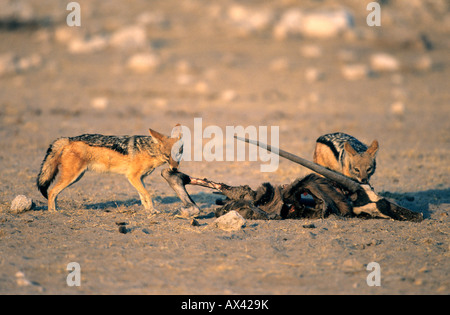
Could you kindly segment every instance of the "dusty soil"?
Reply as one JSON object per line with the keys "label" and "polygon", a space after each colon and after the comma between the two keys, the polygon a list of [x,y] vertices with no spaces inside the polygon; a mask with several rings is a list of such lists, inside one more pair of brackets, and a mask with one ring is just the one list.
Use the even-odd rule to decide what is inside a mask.
{"label": "dusty soil", "polygon": [[[167,1],[126,3],[121,1],[79,1],[82,9],[82,28],[69,28],[65,23],[65,1],[28,1],[34,15],[15,24],[0,23],[0,55],[12,55],[17,59],[37,56],[32,63],[0,75],[0,294],[416,294],[450,294],[449,239],[450,183],[449,32],[448,5],[445,1],[413,2],[407,7],[398,7],[384,0],[382,27],[372,29],[365,24],[367,12],[361,1],[341,1],[355,16],[355,28],[344,34],[325,39],[295,35],[283,39],[274,37],[273,26],[286,9],[300,7],[295,1],[282,1],[271,6],[262,1],[246,1],[241,4],[253,10],[269,10],[271,21],[260,27],[243,29],[230,22],[229,10],[236,3],[229,1]],[[216,194],[204,188],[188,187],[202,211],[198,227],[174,215],[182,204],[156,170],[145,182],[153,191],[157,207],[162,213],[154,216],[144,210],[134,189],[123,176],[89,174],[59,196],[60,213],[48,213],[45,200],[36,189],[35,180],[48,145],[58,137],[94,133],[123,135],[128,134],[146,134],[149,127],[167,134],[177,122],[192,128],[195,117],[203,117],[203,126],[280,126],[280,147],[311,160],[315,141],[321,134],[337,131],[346,132],[369,144],[375,137],[380,143],[376,172],[371,181],[376,191],[404,206],[424,214],[425,220],[420,223],[379,220],[344,219],[333,216],[322,220],[248,221],[246,227],[236,232],[226,232],[213,227]],[[310,171],[282,159],[276,173],[260,173],[260,162],[184,162],[180,169],[188,174],[234,185],[246,184],[255,187],[268,180],[274,184],[288,183]],[[108,44],[82,52],[69,49],[71,40],[79,35],[106,38],[125,27],[140,24],[146,31],[146,42],[119,47]],[[371,55],[382,52],[401,63],[398,69],[375,70],[351,80],[341,69],[355,64],[371,69]],[[20,193],[35,200],[35,209],[18,215],[9,213],[11,202]],[[155,56],[157,61],[150,69],[130,69],[127,62],[131,56],[143,52]],[[82,280],[80,288],[66,286],[67,266],[71,261],[80,263]],[[381,287],[369,287],[366,282],[369,262],[378,262],[381,268]],[[303,6],[319,10],[329,7],[331,1],[310,1]],[[119,233],[119,222],[125,222],[127,234]]]}

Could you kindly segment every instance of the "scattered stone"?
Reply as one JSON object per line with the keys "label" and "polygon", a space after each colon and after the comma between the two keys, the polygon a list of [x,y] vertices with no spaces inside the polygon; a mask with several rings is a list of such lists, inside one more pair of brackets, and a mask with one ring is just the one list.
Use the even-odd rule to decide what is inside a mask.
{"label": "scattered stone", "polygon": [[311,38],[318,38],[322,39],[327,38],[332,38],[340,35],[354,28],[354,18],[352,13],[348,10],[344,8],[319,10],[313,11],[305,11],[297,8],[293,8],[288,10],[282,15],[280,21],[274,26],[273,34],[276,39],[284,39],[290,35],[299,35]]}
{"label": "scattered stone", "polygon": [[401,101],[397,101],[392,104],[391,105],[390,110],[392,114],[398,117],[402,117],[405,113],[405,104]]}
{"label": "scattered stone", "polygon": [[427,71],[431,70],[433,66],[433,62],[430,56],[426,55],[424,55],[415,60],[414,64],[414,68],[417,70],[423,71]]}
{"label": "scattered stone", "polygon": [[346,65],[342,66],[341,71],[342,75],[348,80],[357,80],[369,77],[371,73],[371,72],[368,66],[364,64],[353,64],[349,65]]}
{"label": "scattered stone", "polygon": [[325,75],[324,72],[323,72],[316,68],[310,67],[305,70],[305,77],[307,81],[312,83],[313,82],[319,81],[324,79]]}
{"label": "scattered stone", "polygon": [[370,62],[372,70],[376,71],[385,72],[389,72],[398,71],[400,68],[400,64],[398,60],[393,56],[389,54],[385,53],[375,53],[377,54],[373,54],[370,58]]}
{"label": "scattered stone", "polygon": [[128,68],[138,73],[144,73],[153,70],[158,67],[160,63],[160,59],[155,54],[149,53],[141,53],[131,56],[127,63]]}
{"label": "scattered stone", "polygon": [[66,25],[58,27],[54,31],[54,37],[56,41],[63,44],[67,43],[76,36],[78,37],[79,35],[77,28],[69,27]]}
{"label": "scattered stone", "polygon": [[218,218],[214,221],[214,225],[218,228],[227,231],[234,231],[242,229],[246,224],[246,220],[236,211],[231,211],[226,214]]}
{"label": "scattered stone", "polygon": [[0,76],[7,74],[15,73],[15,58],[13,54],[11,53],[8,53],[0,55]]}
{"label": "scattered stone", "polygon": [[364,264],[353,258],[354,259],[348,259],[343,262],[342,267],[345,273],[346,272],[353,272],[366,271]]}
{"label": "scattered stone", "polygon": [[142,47],[146,46],[147,42],[146,30],[143,26],[138,25],[132,26],[125,27],[115,32],[111,37],[109,42],[111,46],[118,48],[133,48]]}
{"label": "scattered stone", "polygon": [[310,44],[312,45],[306,45],[300,48],[300,53],[303,57],[308,58],[318,58],[322,56],[322,50],[319,46]]}
{"label": "scattered stone", "polygon": [[16,72],[25,72],[32,69],[38,68],[42,65],[43,61],[42,57],[36,53],[26,57],[19,58],[16,63]]}
{"label": "scattered stone", "polygon": [[107,108],[109,104],[109,101],[107,97],[96,97],[91,100],[91,106],[96,109],[103,110]]}
{"label": "scattered stone", "polygon": [[26,278],[24,273],[20,271],[19,271],[15,274],[16,278],[16,282],[18,286],[30,286],[34,285],[33,282],[32,282]]}
{"label": "scattered stone", "polygon": [[197,226],[195,227],[200,226],[200,224],[196,219],[192,219],[190,223],[192,226]]}
{"label": "scattered stone", "polygon": [[220,99],[223,101],[227,102],[231,102],[235,100],[236,100],[237,96],[237,92],[235,90],[229,89],[227,90],[222,91],[221,96],[220,94]]}
{"label": "scattered stone", "polygon": [[126,234],[130,231],[125,225],[120,225],[118,231],[119,229],[119,233]]}
{"label": "scattered stone", "polygon": [[32,210],[34,206],[34,203],[32,199],[24,195],[17,195],[12,202],[10,210],[11,213],[18,214],[28,211]]}
{"label": "scattered stone", "polygon": [[272,11],[263,9],[248,8],[242,5],[234,4],[228,9],[227,16],[230,22],[236,27],[245,33],[249,33],[263,30],[267,28],[272,21],[273,17]]}
{"label": "scattered stone", "polygon": [[103,50],[107,47],[108,43],[107,39],[99,35],[97,35],[88,39],[76,37],[68,41],[68,49],[70,53],[75,54],[84,54],[91,53]]}
{"label": "scattered stone", "polygon": [[307,228],[312,229],[316,228],[316,227],[312,222],[311,224],[307,224],[302,226],[303,228]]}

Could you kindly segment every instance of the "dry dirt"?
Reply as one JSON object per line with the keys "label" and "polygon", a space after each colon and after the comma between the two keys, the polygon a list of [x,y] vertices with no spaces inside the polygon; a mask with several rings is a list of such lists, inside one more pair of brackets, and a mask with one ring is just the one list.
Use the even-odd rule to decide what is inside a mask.
{"label": "dry dirt", "polygon": [[[355,27],[342,34],[324,39],[293,34],[281,39],[274,35],[274,25],[289,8],[324,10],[333,1],[281,1],[271,5],[259,0],[239,2],[249,11],[239,10],[232,1],[135,1],[97,1],[79,1],[82,9],[82,27],[69,28],[65,23],[66,1],[26,1],[30,12],[10,23],[7,18],[0,24],[0,56],[14,60],[16,68],[0,71],[0,294],[450,294],[449,246],[450,170],[449,14],[447,1],[410,1],[402,7],[382,0],[382,26],[374,29],[366,25],[366,4],[359,0],[340,2],[355,15]],[[404,206],[424,214],[425,220],[420,223],[379,220],[344,219],[333,216],[320,220],[248,221],[246,227],[236,232],[226,232],[213,227],[216,194],[205,188],[188,187],[202,211],[198,226],[173,215],[182,204],[160,175],[160,168],[146,179],[161,213],[155,216],[144,211],[134,188],[120,175],[87,174],[81,181],[64,191],[59,198],[60,213],[48,213],[46,201],[36,189],[35,180],[48,145],[56,138],[87,133],[116,134],[146,134],[148,127],[168,134],[177,122],[192,128],[195,117],[203,117],[203,126],[280,126],[280,147],[310,160],[316,138],[327,132],[344,131],[369,144],[375,137],[380,143],[376,172],[371,181],[376,191]],[[276,173],[260,173],[260,162],[183,162],[181,172],[233,185],[247,184],[255,188],[263,182],[288,183],[310,171],[282,159]],[[110,44],[111,35],[133,24],[146,31],[144,43],[137,37],[122,46]],[[243,27],[231,19],[246,11],[267,13],[268,22]],[[35,200],[35,210],[19,214],[9,213],[11,201],[21,193]],[[370,57],[378,53],[387,54],[400,64],[398,69],[377,70]],[[81,267],[81,287],[68,287],[66,281],[68,263],[77,261]],[[366,265],[376,261],[381,266],[381,287],[368,287]],[[129,58],[143,52],[153,61],[148,68],[129,68]],[[79,35],[100,39],[83,52],[69,46]],[[365,71],[353,80],[344,71],[354,64]],[[125,222],[127,234],[119,233],[119,222]]]}

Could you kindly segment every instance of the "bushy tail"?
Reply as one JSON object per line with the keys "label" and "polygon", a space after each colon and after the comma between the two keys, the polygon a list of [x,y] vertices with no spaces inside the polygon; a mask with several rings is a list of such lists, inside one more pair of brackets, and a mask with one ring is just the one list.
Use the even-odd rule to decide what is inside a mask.
{"label": "bushy tail", "polygon": [[70,141],[66,138],[62,138],[55,141],[50,145],[48,149],[45,157],[41,165],[40,171],[36,182],[39,190],[46,199],[48,199],[48,195],[47,191],[52,182],[55,178],[58,172],[58,166],[60,162],[60,157],[63,149]]}

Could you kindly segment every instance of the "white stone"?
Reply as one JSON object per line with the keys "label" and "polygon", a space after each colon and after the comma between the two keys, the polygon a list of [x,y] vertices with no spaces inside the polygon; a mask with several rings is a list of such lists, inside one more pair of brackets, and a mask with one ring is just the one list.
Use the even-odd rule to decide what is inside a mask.
{"label": "white stone", "polygon": [[159,57],[154,54],[150,53],[140,53],[134,55],[128,60],[127,65],[130,69],[138,73],[144,73],[152,70],[159,66],[160,62],[160,61]]}
{"label": "white stone", "polygon": [[370,59],[371,68],[375,71],[381,71],[381,72],[385,71],[387,72],[392,71],[396,71],[400,69],[400,64],[398,60],[393,56],[389,54],[385,53],[376,53],[371,56]]}
{"label": "white stone", "polygon": [[293,8],[286,11],[281,17],[279,22],[275,26],[273,32],[274,37],[278,39],[283,39],[290,35],[300,35],[312,38],[330,38],[335,37],[349,30],[353,29],[354,23],[354,18],[352,13],[348,10],[344,8],[309,11],[305,11],[297,8]]}
{"label": "white stone", "polygon": [[125,27],[115,32],[111,37],[109,42],[111,46],[119,48],[131,48],[142,47],[147,44],[147,38],[146,31],[144,27],[139,25],[134,25],[136,26],[131,26]]}
{"label": "white stone", "polygon": [[16,68],[15,63],[15,56],[11,53],[8,53],[0,55],[0,76],[3,75],[8,74],[15,73]]}
{"label": "white stone", "polygon": [[368,66],[364,64],[352,64],[350,65],[346,65],[342,66],[341,71],[342,75],[348,80],[356,80],[365,78],[369,76],[370,74],[370,70]]}
{"label": "white stone", "polygon": [[234,231],[242,229],[246,224],[246,220],[236,211],[231,211],[226,214],[218,218],[214,221],[214,225],[218,228],[227,231]]}
{"label": "white stone", "polygon": [[68,45],[68,49],[70,53],[75,54],[83,54],[96,52],[102,50],[107,47],[108,43],[104,37],[98,35],[89,39],[85,39],[76,37],[69,41]]}
{"label": "white stone", "polygon": [[23,195],[19,195],[15,197],[15,198],[12,202],[10,210],[11,213],[17,214],[22,213],[28,211],[32,209],[34,205],[32,199],[29,198]]}

